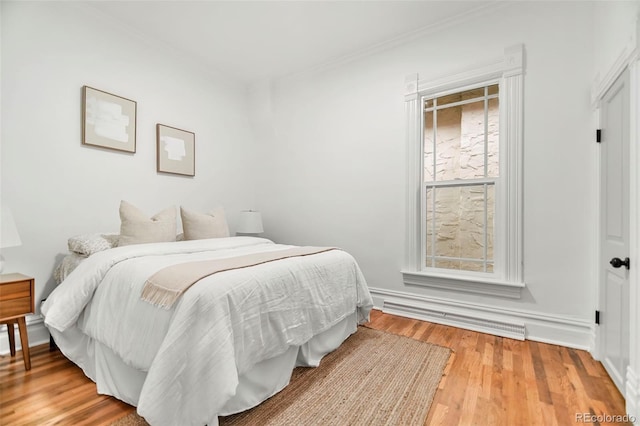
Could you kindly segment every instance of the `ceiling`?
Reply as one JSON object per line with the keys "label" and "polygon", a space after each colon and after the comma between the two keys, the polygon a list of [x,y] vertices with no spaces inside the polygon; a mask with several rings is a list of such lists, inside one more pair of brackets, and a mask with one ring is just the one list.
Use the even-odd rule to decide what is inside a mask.
{"label": "ceiling", "polygon": [[90,2],[91,7],[125,25],[145,38],[150,38],[188,55],[213,70],[231,76],[247,83],[280,77],[335,61],[405,38],[492,4],[492,1],[400,1],[396,0],[378,1],[214,1],[106,1]]}

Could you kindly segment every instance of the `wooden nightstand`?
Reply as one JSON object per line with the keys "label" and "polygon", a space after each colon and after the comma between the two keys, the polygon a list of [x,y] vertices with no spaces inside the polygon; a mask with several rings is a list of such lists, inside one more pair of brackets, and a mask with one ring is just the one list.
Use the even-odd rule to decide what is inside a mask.
{"label": "wooden nightstand", "polygon": [[27,330],[25,318],[27,314],[34,313],[34,278],[17,273],[0,275],[0,324],[6,324],[8,333],[11,355],[15,357],[16,349],[15,351],[14,323],[18,324],[25,368],[27,370],[31,369],[30,355]]}

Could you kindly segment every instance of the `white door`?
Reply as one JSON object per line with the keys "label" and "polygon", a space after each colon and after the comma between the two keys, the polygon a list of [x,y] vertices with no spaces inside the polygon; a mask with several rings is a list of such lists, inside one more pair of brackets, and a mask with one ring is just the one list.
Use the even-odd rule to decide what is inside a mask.
{"label": "white door", "polygon": [[622,394],[625,394],[625,377],[629,359],[629,309],[630,305],[629,288],[629,267],[637,267],[637,265],[629,265],[630,244],[629,211],[629,168],[630,164],[629,149],[629,72],[625,71],[607,92],[602,100],[600,113],[601,131],[601,181],[600,185],[601,197],[601,269],[600,286],[601,290],[600,311],[600,327],[603,354],[602,363]]}

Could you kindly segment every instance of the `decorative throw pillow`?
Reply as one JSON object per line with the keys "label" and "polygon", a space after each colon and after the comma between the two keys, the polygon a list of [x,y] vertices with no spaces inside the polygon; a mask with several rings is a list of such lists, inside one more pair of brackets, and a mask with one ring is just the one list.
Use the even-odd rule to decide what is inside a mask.
{"label": "decorative throw pillow", "polygon": [[68,239],[68,249],[73,253],[87,257],[97,252],[109,249],[117,246],[118,244],[119,234],[107,234],[97,233],[95,234],[86,234],[74,236]]}
{"label": "decorative throw pillow", "polygon": [[120,208],[121,228],[120,233],[119,246],[123,246],[137,244],[159,242],[171,242],[176,240],[176,210],[174,206],[168,208],[158,213],[150,218],[144,213],[136,207],[125,201],[121,201]]}
{"label": "decorative throw pillow", "polygon": [[65,256],[62,260],[56,267],[53,274],[55,283],[60,284],[82,261],[86,260],[86,256],[83,256],[76,253],[72,253]]}
{"label": "decorative throw pillow", "polygon": [[217,208],[206,214],[199,213],[187,210],[181,207],[180,212],[182,221],[184,236],[184,240],[191,240],[226,237],[229,237],[229,231],[223,208]]}

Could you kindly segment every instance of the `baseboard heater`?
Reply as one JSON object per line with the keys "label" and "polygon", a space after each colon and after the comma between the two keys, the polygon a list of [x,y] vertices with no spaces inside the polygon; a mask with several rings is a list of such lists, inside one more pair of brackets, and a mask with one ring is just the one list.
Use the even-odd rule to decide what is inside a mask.
{"label": "baseboard heater", "polygon": [[383,312],[391,314],[395,314],[436,323],[510,338],[521,340],[525,340],[526,330],[524,323],[508,322],[500,320],[487,318],[481,318],[456,312],[447,311],[423,307],[414,306],[389,300],[385,300],[383,306]]}

